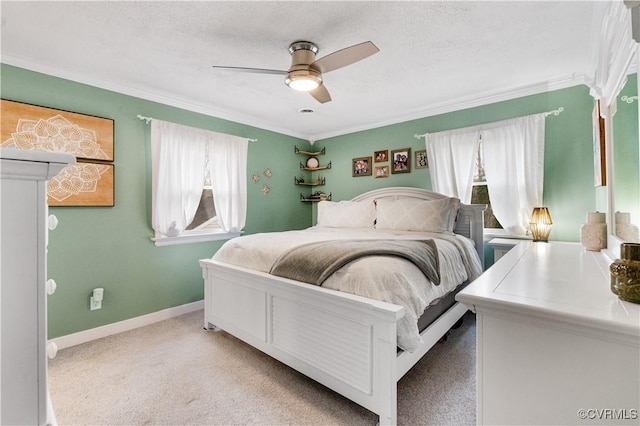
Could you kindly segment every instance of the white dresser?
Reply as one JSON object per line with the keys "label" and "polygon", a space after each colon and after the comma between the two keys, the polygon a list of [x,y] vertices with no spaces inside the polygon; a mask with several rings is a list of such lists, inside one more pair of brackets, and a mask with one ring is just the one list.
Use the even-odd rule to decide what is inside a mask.
{"label": "white dresser", "polygon": [[640,305],[621,301],[610,290],[609,260],[602,253],[586,251],[579,243],[541,242],[522,242],[509,251],[479,278],[458,294],[456,298],[477,313],[477,424],[640,424]]}
{"label": "white dresser", "polygon": [[504,256],[507,252],[521,242],[526,240],[521,239],[509,238],[492,238],[487,244],[493,249],[494,255],[494,263]]}
{"label": "white dresser", "polygon": [[48,401],[47,374],[47,320],[46,303],[47,293],[55,291],[54,282],[48,281],[46,265],[46,249],[48,216],[46,198],[47,180],[59,173],[64,167],[76,162],[72,155],[10,149],[0,149],[0,194],[1,198],[0,213],[1,260],[0,267],[0,425],[39,425],[54,422],[53,412]]}

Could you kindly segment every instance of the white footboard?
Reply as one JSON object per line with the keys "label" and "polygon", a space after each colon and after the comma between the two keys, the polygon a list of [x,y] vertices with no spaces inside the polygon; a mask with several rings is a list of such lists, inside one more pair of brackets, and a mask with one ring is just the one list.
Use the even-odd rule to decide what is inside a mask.
{"label": "white footboard", "polygon": [[399,306],[338,292],[208,260],[201,260],[205,285],[205,329],[215,325],[379,415],[381,424],[395,424],[397,413],[396,323],[404,314],[404,308]]}
{"label": "white footboard", "polygon": [[218,327],[379,415],[381,425],[397,423],[397,382],[468,309],[457,303],[422,333],[424,345],[413,353],[397,352],[397,322],[404,314],[404,307],[335,291],[210,260],[201,260],[205,285],[205,328]]}

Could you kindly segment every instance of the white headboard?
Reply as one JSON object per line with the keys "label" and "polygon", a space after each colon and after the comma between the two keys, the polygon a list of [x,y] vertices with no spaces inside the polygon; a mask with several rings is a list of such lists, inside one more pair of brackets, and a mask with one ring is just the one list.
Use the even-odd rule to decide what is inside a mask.
{"label": "white headboard", "polygon": [[[483,214],[487,207],[486,205],[471,205],[461,204],[454,232],[472,239],[481,261],[484,267],[484,243],[483,239],[484,221],[484,216]],[[410,198],[425,200],[433,200],[447,197],[441,194],[418,188],[406,187],[388,187],[369,191],[352,198],[351,201],[372,201],[385,198],[391,199]]]}

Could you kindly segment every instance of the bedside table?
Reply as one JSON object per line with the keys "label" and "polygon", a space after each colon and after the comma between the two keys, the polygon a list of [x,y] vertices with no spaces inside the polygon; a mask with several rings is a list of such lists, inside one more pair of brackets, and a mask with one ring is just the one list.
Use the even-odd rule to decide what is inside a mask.
{"label": "bedside table", "polygon": [[494,238],[487,243],[493,249],[494,253],[494,263],[496,262],[510,250],[514,247],[521,242],[526,241],[530,241],[525,239],[505,238]]}

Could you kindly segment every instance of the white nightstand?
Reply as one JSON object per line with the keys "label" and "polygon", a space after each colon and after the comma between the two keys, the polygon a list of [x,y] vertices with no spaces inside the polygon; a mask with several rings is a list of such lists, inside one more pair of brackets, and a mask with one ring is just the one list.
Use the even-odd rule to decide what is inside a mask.
{"label": "white nightstand", "polygon": [[496,262],[510,250],[518,244],[523,241],[529,241],[524,239],[506,238],[494,238],[487,243],[493,249],[494,253],[494,263]]}

